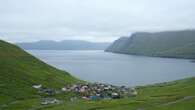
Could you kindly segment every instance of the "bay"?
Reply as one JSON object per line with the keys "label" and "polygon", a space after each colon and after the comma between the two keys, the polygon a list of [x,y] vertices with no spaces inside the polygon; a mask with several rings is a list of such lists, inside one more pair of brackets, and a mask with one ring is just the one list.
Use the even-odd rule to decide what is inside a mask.
{"label": "bay", "polygon": [[116,85],[122,85],[131,86],[144,85],[163,82],[175,80],[190,77],[195,76],[195,63],[190,62],[190,60],[184,59],[164,58],[150,57],[130,55],[118,54],[113,53],[109,53],[99,50],[83,50],[79,51],[65,50],[26,50],[45,62],[58,68],[66,71],[70,73],[74,76],[79,78],[83,80],[94,82],[101,82],[108,83]]}

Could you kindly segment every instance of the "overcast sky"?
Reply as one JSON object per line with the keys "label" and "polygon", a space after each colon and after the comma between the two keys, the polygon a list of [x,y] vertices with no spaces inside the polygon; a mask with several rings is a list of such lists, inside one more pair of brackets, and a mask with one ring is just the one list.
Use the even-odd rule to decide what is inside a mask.
{"label": "overcast sky", "polygon": [[0,39],[15,42],[27,41],[46,40],[56,40],[75,39],[92,41],[97,42],[103,42],[112,41],[116,39],[121,36],[129,36],[132,32],[141,31],[155,31],[174,30],[191,29],[195,29],[195,0],[0,0]]}

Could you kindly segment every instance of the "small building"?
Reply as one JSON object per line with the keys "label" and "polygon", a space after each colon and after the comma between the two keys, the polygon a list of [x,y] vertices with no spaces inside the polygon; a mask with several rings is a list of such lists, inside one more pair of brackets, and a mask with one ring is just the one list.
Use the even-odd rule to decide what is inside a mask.
{"label": "small building", "polygon": [[83,96],[82,99],[87,100],[89,100],[89,98],[85,96]]}
{"label": "small building", "polygon": [[40,84],[38,85],[33,85],[32,87],[36,89],[41,89],[42,87],[42,85]]}
{"label": "small building", "polygon": [[131,96],[137,96],[138,94],[135,88],[131,88],[130,90]]}
{"label": "small building", "polygon": [[95,100],[99,100],[102,99],[98,96],[93,95],[95,96],[90,96],[89,99],[95,101]]}
{"label": "small building", "polygon": [[47,94],[51,96],[56,94],[56,91],[54,89],[50,89],[46,88],[48,89],[43,89],[42,88],[41,93],[43,93]]}
{"label": "small building", "polygon": [[119,94],[114,92],[113,94],[112,92],[112,98],[115,99],[119,99],[120,98]]}
{"label": "small building", "polygon": [[69,90],[65,87],[64,86],[61,90],[64,92],[68,91]]}
{"label": "small building", "polygon": [[86,89],[84,88],[82,88],[78,91],[81,93],[87,92],[86,91]]}

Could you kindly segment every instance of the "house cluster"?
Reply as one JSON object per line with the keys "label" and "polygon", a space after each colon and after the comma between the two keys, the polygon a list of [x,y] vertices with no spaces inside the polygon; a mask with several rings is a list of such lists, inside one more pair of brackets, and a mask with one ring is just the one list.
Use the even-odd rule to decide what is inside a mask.
{"label": "house cluster", "polygon": [[[80,97],[83,99],[88,100],[92,100],[109,99],[118,99],[128,97],[136,96],[137,94],[137,92],[135,88],[129,88],[124,86],[118,87],[120,86],[115,86],[107,84],[97,83],[88,83],[84,84],[81,84],[67,85],[61,88],[61,90],[58,90],[47,88],[42,87],[42,85],[33,85],[33,88],[37,89],[39,93],[43,93],[51,96],[57,94],[61,93],[62,92],[72,92],[76,93]],[[46,105],[46,104],[59,103],[60,101],[56,99],[49,99],[45,98],[41,103],[41,104]],[[74,97],[69,100],[73,101],[77,99],[77,97]]]}
{"label": "house cluster", "polygon": [[122,86],[120,87],[107,84],[97,83],[90,83],[86,84],[82,84],[68,85],[64,86],[61,90],[64,92],[71,92],[69,91],[77,93],[84,99],[89,100],[106,99],[117,99],[126,97],[130,97],[138,95],[137,94],[137,90],[136,92],[135,88],[128,88],[124,86]]}

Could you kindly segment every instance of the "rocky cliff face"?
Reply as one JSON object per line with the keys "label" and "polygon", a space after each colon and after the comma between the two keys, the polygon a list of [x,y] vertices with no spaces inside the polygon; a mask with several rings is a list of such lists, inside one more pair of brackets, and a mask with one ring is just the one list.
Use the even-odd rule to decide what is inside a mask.
{"label": "rocky cliff face", "polygon": [[112,52],[130,54],[142,55],[151,56],[166,57],[185,58],[195,58],[195,30],[186,30],[182,31],[169,31],[152,33],[142,32],[132,34],[129,38],[125,38],[123,37],[117,40],[109,46],[106,50],[108,52]]}

